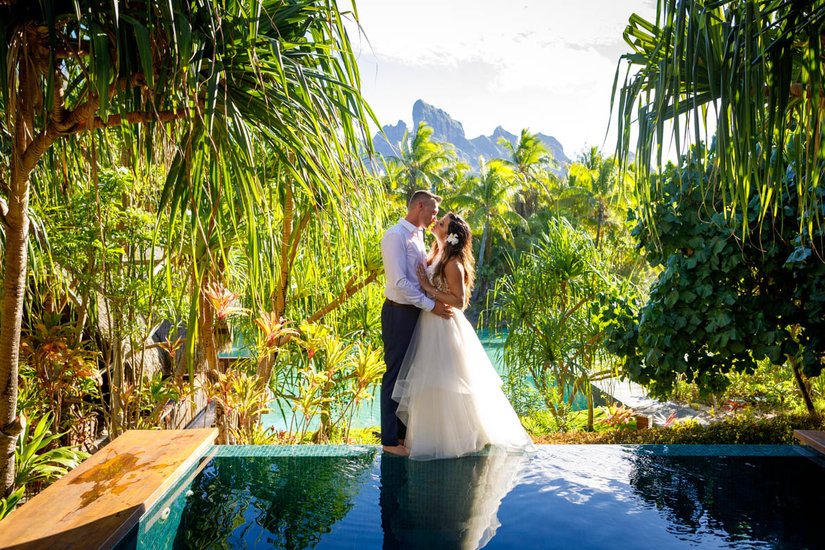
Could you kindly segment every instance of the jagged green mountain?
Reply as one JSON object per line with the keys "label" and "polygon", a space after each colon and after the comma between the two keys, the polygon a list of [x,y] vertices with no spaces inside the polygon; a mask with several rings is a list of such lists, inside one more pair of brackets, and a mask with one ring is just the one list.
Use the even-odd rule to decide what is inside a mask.
{"label": "jagged green mountain", "polygon": [[[488,136],[483,135],[470,139],[466,137],[462,123],[454,119],[446,112],[419,99],[413,105],[413,123],[411,132],[418,128],[419,123],[423,121],[433,128],[433,139],[453,144],[460,159],[470,165],[473,170],[478,170],[478,159],[481,155],[487,159],[496,158],[505,158],[507,153],[504,147],[498,144],[499,138],[504,138],[511,143],[515,143],[518,137],[499,126]],[[407,129],[406,123],[400,119],[396,125],[383,125],[383,134],[377,133],[373,140],[375,149],[378,154],[386,156],[397,156],[398,145]],[[561,172],[571,160],[565,155],[562,144],[553,136],[537,133],[538,137],[547,145]]]}

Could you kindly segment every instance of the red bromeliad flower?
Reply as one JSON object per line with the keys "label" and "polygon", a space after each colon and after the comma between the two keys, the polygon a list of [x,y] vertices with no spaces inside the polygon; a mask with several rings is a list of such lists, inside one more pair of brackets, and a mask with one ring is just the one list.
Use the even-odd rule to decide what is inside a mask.
{"label": "red bromeliad flower", "polygon": [[179,336],[174,342],[170,340],[167,335],[167,339],[163,342],[158,343],[158,346],[167,351],[170,355],[170,356],[174,357],[178,349],[185,343],[185,339]]}
{"label": "red bromeliad flower", "polygon": [[264,336],[264,340],[266,348],[273,348],[281,345],[281,338],[290,337],[298,335],[297,331],[287,326],[288,322],[284,318],[280,318],[273,312],[268,313],[261,311],[259,317],[254,321],[262,332]]}
{"label": "red bromeliad flower", "polygon": [[240,295],[223,288],[218,283],[214,283],[206,290],[205,294],[214,308],[219,322],[225,321],[228,316],[233,314],[246,312],[246,309],[232,305]]}

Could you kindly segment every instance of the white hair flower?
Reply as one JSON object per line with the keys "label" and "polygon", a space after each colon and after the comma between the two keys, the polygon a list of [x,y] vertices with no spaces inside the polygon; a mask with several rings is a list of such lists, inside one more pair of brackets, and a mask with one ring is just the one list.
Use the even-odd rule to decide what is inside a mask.
{"label": "white hair flower", "polygon": [[447,242],[453,245],[457,245],[459,241],[457,235],[454,233],[452,233],[447,236],[446,241]]}

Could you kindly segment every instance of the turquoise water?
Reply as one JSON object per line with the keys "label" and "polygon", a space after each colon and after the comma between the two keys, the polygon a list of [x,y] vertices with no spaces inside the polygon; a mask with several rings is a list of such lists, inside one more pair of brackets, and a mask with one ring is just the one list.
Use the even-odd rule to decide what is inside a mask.
{"label": "turquoise water", "polygon": [[[289,402],[285,400],[275,400],[269,404],[269,412],[261,417],[262,427],[267,428],[272,427],[275,431],[288,430],[292,422],[293,430],[297,430],[303,420],[303,415],[298,416],[293,420]],[[362,404],[353,417],[352,427],[357,428],[376,426],[380,426],[380,388],[376,387],[373,393],[373,399]],[[485,350],[493,365],[499,374],[503,374],[504,370],[502,357],[503,349],[503,337],[492,337],[483,332],[480,337]],[[320,417],[316,417],[311,420],[308,430],[318,429]],[[281,407],[287,414],[286,419],[282,413]]]}
{"label": "turquoise water", "polygon": [[383,454],[371,446],[334,446],[216,447],[216,453],[179,482],[141,518],[140,525],[120,548],[156,549],[247,548],[527,548],[621,548],[644,549],[683,548],[821,548],[820,515],[825,503],[825,462],[820,454],[799,446],[742,445],[572,446],[541,446],[533,456],[481,454],[458,459],[420,462]]}

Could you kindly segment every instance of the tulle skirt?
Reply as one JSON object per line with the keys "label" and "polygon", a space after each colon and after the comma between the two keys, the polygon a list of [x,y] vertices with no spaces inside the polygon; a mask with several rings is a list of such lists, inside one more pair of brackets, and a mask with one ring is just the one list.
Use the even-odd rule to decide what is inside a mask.
{"label": "tulle skirt", "polygon": [[419,318],[397,380],[392,398],[399,403],[397,415],[407,426],[406,446],[410,449],[410,458],[422,460],[457,457],[479,451],[488,445],[494,446],[494,450],[517,453],[534,450],[532,442],[522,426],[518,417],[501,389],[502,381],[490,362],[472,326],[459,311],[449,321],[429,312],[422,312]]}

